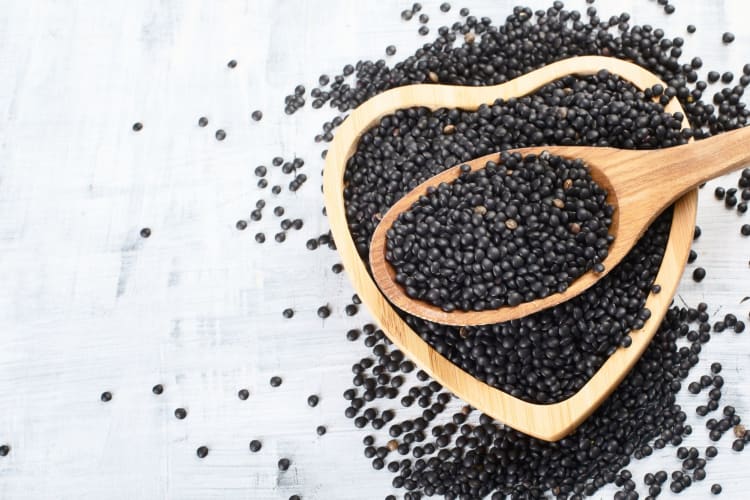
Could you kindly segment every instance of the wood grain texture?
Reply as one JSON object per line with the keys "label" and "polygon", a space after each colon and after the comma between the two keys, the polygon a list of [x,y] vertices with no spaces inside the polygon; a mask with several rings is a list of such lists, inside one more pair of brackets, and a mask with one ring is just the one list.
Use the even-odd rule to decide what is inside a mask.
{"label": "wood grain texture", "polygon": [[[392,279],[393,271],[386,268],[384,231],[391,225],[396,213],[411,205],[412,199],[391,210],[377,228],[370,253],[384,289],[380,290],[360,258],[348,229],[343,194],[346,163],[356,149],[358,139],[382,117],[399,109],[420,106],[436,109],[441,107],[475,109],[482,104],[490,104],[498,98],[520,97],[566,75],[589,75],[605,69],[622,77],[642,89],[664,82],[637,65],[613,58],[586,56],[567,59],[551,64],[504,84],[492,87],[462,87],[438,85],[415,85],[393,89],[372,98],[353,111],[340,127],[327,154],[324,175],[324,192],[331,229],[344,265],[355,289],[391,340],[443,385],[477,408],[513,428],[537,438],[554,441],[567,435],[600,405],[634,365],[658,328],[675,292],[687,259],[695,220],[697,193],[693,192],[680,199],[675,206],[670,237],[656,280],[662,287],[662,293],[649,295],[645,305],[653,314],[641,330],[631,332],[632,344],[629,348],[619,348],[577,393],[565,400],[552,404],[533,404],[512,396],[475,378],[439,354],[405,323],[388,301],[395,299],[397,307],[419,312],[426,319],[454,325],[490,323],[495,315],[491,312],[445,312],[429,304],[417,303],[406,297]],[[614,243],[604,264],[608,269],[614,266],[635,243],[636,236],[646,230],[646,226],[614,224],[612,229],[621,241],[621,249]],[[593,273],[587,273],[571,285],[569,296],[573,296],[592,285],[597,279]],[[590,150],[585,157],[598,165],[611,151]],[[516,313],[538,310],[533,302],[514,307]],[[553,154],[569,150],[561,147],[530,148],[524,152],[548,150]],[[670,112],[684,112],[675,98],[665,108]],[[415,189],[414,196],[420,196],[426,189],[428,181]],[[651,221],[660,213],[646,205]],[[604,183],[604,187],[615,193],[617,186]],[[551,302],[566,294],[556,294],[547,299]],[[446,177],[456,176],[456,166]],[[628,205],[622,208],[630,212],[635,206]],[[477,160],[477,164],[487,161],[485,157]],[[634,159],[644,155],[636,152]]]}
{"label": "wood grain texture", "polygon": [[[459,7],[500,22],[518,3],[547,10],[552,0],[476,0],[458,3],[446,15],[438,9],[443,0],[420,0],[431,19],[429,37],[418,36],[416,19],[404,23],[398,15],[412,0],[160,0],[33,0],[18,2],[0,1],[0,317],[0,442],[11,445],[11,454],[0,458],[0,497],[4,500],[161,500],[286,500],[295,493],[305,500],[377,500],[391,494],[402,500],[405,491],[393,489],[389,472],[374,470],[362,453],[362,436],[372,433],[379,444],[388,441],[387,430],[356,429],[342,414],[347,404],[340,394],[351,385],[351,364],[372,353],[360,342],[346,342],[345,332],[373,320],[365,309],[348,318],[342,309],[354,292],[345,275],[330,272],[338,254],[326,249],[309,252],[304,241],[328,230],[318,187],[322,148],[312,137],[336,112],[307,106],[290,118],[283,113],[284,98],[300,82],[311,90],[321,73],[332,75],[361,58],[381,59],[388,44],[399,48],[389,65],[421,47],[442,25],[460,21]],[[713,181],[701,191],[698,221],[704,235],[692,244],[698,255],[679,285],[676,305],[707,302],[712,323],[730,312],[747,319],[750,240],[739,235],[739,225],[750,222],[714,200],[713,188],[735,186],[736,175]],[[596,1],[601,19],[629,11],[632,25],[648,23],[684,40],[684,62],[697,55],[705,62],[701,78],[711,69],[738,72],[747,61],[749,5],[743,0],[675,3],[677,11],[670,17],[652,0]],[[721,499],[745,499],[750,453],[732,453],[730,432],[717,444],[708,440],[703,419],[691,410],[706,399],[683,390],[677,398],[694,430],[682,444],[700,449],[714,443],[721,451],[707,466],[708,478],[677,496],[667,491],[658,498],[705,500],[711,483],[723,484]],[[746,417],[750,411],[750,335],[724,332],[705,345],[689,380],[708,372],[712,360],[724,364],[723,400]],[[292,197],[277,198],[257,187],[253,169],[277,156],[305,158],[308,183]],[[675,469],[674,449],[669,447],[628,465],[636,481],[647,472]],[[306,225],[278,245],[272,237],[280,222],[269,211],[279,203]],[[247,218],[259,197],[268,201],[263,219],[238,232],[234,222]],[[378,409],[396,409],[397,418],[417,418],[423,409],[383,400]],[[434,422],[443,426],[464,402],[455,398]],[[286,186],[290,178],[271,168],[268,183]],[[609,484],[590,498],[610,500],[617,488]],[[248,453],[248,441],[257,438],[264,442],[260,454]],[[565,0],[566,8],[586,12],[585,0]],[[700,284],[689,277],[697,265],[709,272]],[[304,402],[309,394],[320,393],[321,403],[313,410]],[[172,413],[177,406],[188,408],[188,418],[177,422]],[[284,475],[275,466],[283,455],[293,462]],[[328,302],[332,315],[323,321],[314,312]],[[271,375],[281,375],[283,386],[273,390],[267,383]],[[210,456],[199,461],[194,448],[208,444]],[[102,390],[111,390],[115,398],[105,405],[98,400]],[[724,30],[737,34],[729,47],[720,42]],[[263,246],[252,241],[257,230],[271,237]],[[149,392],[155,382],[166,385],[160,398]],[[229,133],[221,144],[212,135],[218,127]],[[264,111],[259,124],[248,117],[254,108]],[[138,230],[151,226],[152,238],[140,240]],[[296,309],[292,321],[281,318],[284,307]],[[252,393],[246,402],[235,395],[243,386]],[[196,126],[199,115],[210,119],[206,130]],[[137,135],[129,128],[137,119],[145,125]],[[329,428],[321,439],[314,432],[319,423]],[[695,34],[684,33],[689,22],[699,26]],[[234,71],[225,67],[229,58],[239,61]],[[720,86],[716,83],[706,91],[707,100]],[[408,376],[404,387],[418,383]]]}
{"label": "wood grain texture", "polygon": [[[563,292],[514,306],[505,306],[495,310],[472,311],[455,310],[450,312],[427,302],[409,297],[402,286],[396,282],[396,271],[386,258],[386,234],[400,214],[408,210],[432,187],[455,181],[461,173],[461,164],[449,168],[425,181],[397,201],[385,214],[375,230],[371,241],[369,263],[373,278],[381,291],[389,301],[400,309],[425,320],[456,326],[484,325],[515,320],[565,302],[579,295],[603,278],[622,261],[656,218],[682,195],[709,180],[737,169],[750,162],[750,127],[725,133],[703,141],[660,150],[638,151],[604,147],[560,146],[534,147],[510,150],[523,155],[548,153],[565,158],[583,160],[589,168],[593,179],[608,192],[607,200],[615,209],[609,233],[614,239],[603,262],[605,270],[599,274],[591,270],[579,277]],[[485,168],[487,161],[500,162],[499,154],[493,154],[462,163],[475,171]],[[674,269],[676,275],[669,281],[679,281],[683,268]],[[471,105],[471,90],[465,93],[466,107]]]}

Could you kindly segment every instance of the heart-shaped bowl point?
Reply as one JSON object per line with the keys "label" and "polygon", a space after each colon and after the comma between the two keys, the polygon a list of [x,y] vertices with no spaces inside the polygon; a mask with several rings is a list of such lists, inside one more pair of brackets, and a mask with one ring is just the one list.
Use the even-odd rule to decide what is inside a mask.
{"label": "heart-shaped bowl point", "polygon": [[[588,76],[605,69],[642,89],[663,83],[656,75],[633,63],[614,58],[599,56],[581,56],[552,63],[501,85],[482,87],[468,87],[432,84],[411,85],[392,89],[373,97],[354,110],[339,127],[327,153],[323,178],[325,203],[332,234],[346,271],[355,290],[390,340],[425,371],[456,395],[483,412],[519,431],[542,440],[555,441],[569,434],[595,410],[618,385],[640,357],[659,327],[675,292],[686,263],[694,231],[697,206],[697,191],[692,191],[679,199],[674,205],[669,239],[655,280],[661,287],[661,294],[650,293],[644,305],[653,313],[641,329],[630,333],[632,344],[627,348],[618,348],[578,392],[564,400],[549,404],[536,404],[522,400],[477,379],[441,355],[408,326],[378,288],[365,263],[360,257],[348,227],[343,193],[345,186],[344,176],[348,159],[355,153],[360,137],[383,117],[400,109],[420,106],[435,110],[441,108],[477,109],[481,104],[491,104],[498,98],[506,99],[528,95],[544,85],[569,75]],[[665,112],[685,114],[675,97],[665,107]],[[690,127],[685,118],[683,128]]]}

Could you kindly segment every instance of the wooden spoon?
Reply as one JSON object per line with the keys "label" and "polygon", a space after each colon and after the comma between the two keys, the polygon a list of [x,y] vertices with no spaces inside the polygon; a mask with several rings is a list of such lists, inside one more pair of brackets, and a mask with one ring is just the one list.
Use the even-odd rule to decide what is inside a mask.
{"label": "wooden spoon", "polygon": [[[457,326],[483,325],[504,322],[523,317],[564,302],[580,294],[600,280],[624,258],[659,214],[682,195],[710,179],[724,174],[750,163],[750,126],[697,142],[658,150],[626,150],[604,147],[564,146],[536,147],[513,150],[522,154],[539,154],[543,151],[570,159],[582,159],[589,168],[593,179],[608,192],[608,201],[615,209],[609,233],[615,238],[603,263],[605,272],[588,271],[573,281],[565,291],[518,305],[480,311],[444,311],[438,306],[407,296],[402,286],[395,281],[396,270],[386,259],[386,232],[401,213],[408,210],[431,187],[452,182],[460,175],[460,165],[448,169],[422,183],[394,204],[384,216],[373,234],[370,249],[370,262],[373,275],[380,289],[394,305],[411,314],[430,321]],[[488,160],[499,161],[499,154],[492,154],[467,162],[473,170],[483,169]]]}
{"label": "wooden spoon", "polygon": [[[425,371],[454,394],[474,407],[513,428],[539,439],[554,441],[566,436],[600,405],[631,369],[651,341],[669,307],[685,266],[693,237],[697,203],[697,190],[690,191],[675,202],[669,237],[655,282],[661,286],[661,293],[649,293],[645,306],[653,312],[642,329],[631,331],[632,345],[628,348],[619,348],[576,393],[567,399],[551,404],[538,404],[525,401],[480,381],[441,355],[409,326],[378,288],[358,251],[348,227],[344,198],[346,163],[355,152],[360,137],[383,117],[400,109],[412,107],[477,109],[482,103],[490,105],[498,98],[519,97],[530,93],[544,85],[568,75],[591,75],[605,69],[630,82],[641,90],[664,82],[641,66],[616,58],[597,56],[579,56],[550,64],[501,85],[486,87],[467,87],[444,85],[413,85],[391,89],[368,100],[352,111],[337,130],[326,157],[323,180],[325,203],[331,230],[342,262],[356,292],[390,340]],[[674,97],[665,107],[665,112],[686,114]],[[685,118],[682,127],[690,127]]]}

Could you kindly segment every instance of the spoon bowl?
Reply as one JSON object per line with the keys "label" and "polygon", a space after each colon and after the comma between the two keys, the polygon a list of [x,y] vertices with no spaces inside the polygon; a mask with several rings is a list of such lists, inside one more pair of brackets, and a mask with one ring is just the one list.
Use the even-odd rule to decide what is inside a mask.
{"label": "spoon bowl", "polygon": [[[573,281],[565,291],[513,306],[477,311],[456,310],[448,312],[430,303],[409,297],[395,279],[396,271],[386,258],[386,234],[400,214],[410,209],[419,198],[427,193],[428,188],[455,181],[461,173],[461,165],[450,168],[432,177],[415,188],[393,205],[380,221],[372,237],[369,258],[373,275],[380,289],[393,304],[405,311],[426,320],[456,326],[471,326],[498,323],[514,320],[562,303],[582,293],[605,276],[626,256],[653,221],[680,196],[708,180],[736,169],[750,161],[750,127],[729,132],[698,142],[656,150],[625,150],[607,147],[561,146],[532,147],[512,150],[523,155],[547,153],[569,159],[581,159],[588,167],[593,180],[608,192],[607,202],[615,208],[609,231],[614,239],[603,262],[604,272],[588,271]],[[461,164],[470,166],[472,171],[483,169],[488,161],[499,162],[500,154],[492,154]]]}

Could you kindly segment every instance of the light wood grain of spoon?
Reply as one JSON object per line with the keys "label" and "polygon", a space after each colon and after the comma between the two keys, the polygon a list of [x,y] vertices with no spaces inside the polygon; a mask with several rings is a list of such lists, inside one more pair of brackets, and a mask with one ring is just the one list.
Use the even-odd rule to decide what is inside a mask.
{"label": "light wood grain of spoon", "polygon": [[[697,191],[688,192],[675,203],[669,236],[655,282],[662,287],[661,293],[647,295],[645,306],[653,312],[641,330],[630,331],[632,346],[616,350],[578,392],[566,399],[552,404],[538,404],[525,401],[480,381],[441,355],[412,329],[380,291],[359,254],[348,227],[344,198],[346,162],[354,154],[360,137],[383,117],[399,109],[412,107],[476,109],[480,104],[491,104],[498,98],[519,97],[530,93],[544,85],[568,75],[592,75],[604,68],[643,89],[663,83],[656,75],[635,64],[619,59],[600,56],[580,56],[552,63],[504,84],[488,87],[470,87],[435,85],[415,85],[391,89],[368,100],[355,109],[337,130],[326,157],[323,182],[325,203],[332,233],[344,267],[357,293],[391,341],[436,380],[466,402],[511,427],[539,439],[555,441],[568,434],[599,406],[621,381],[639,358],[656,332],[671,302],[686,263],[693,235],[697,203]],[[665,112],[686,114],[674,97],[665,107]],[[682,127],[690,127],[684,117]]]}
{"label": "light wood grain of spoon", "polygon": [[380,289],[393,304],[405,311],[426,320],[456,326],[469,326],[499,323],[518,319],[569,300],[582,293],[605,276],[624,258],[655,219],[680,196],[710,179],[737,169],[750,162],[750,126],[688,144],[656,150],[626,150],[606,147],[562,146],[534,147],[511,150],[525,155],[548,153],[570,159],[582,159],[589,168],[593,179],[608,192],[607,202],[615,207],[609,233],[615,237],[603,262],[605,269],[601,274],[590,270],[573,281],[565,291],[517,305],[479,311],[456,310],[448,312],[428,302],[409,297],[402,286],[395,281],[396,270],[386,259],[386,234],[400,214],[410,209],[429,188],[455,181],[460,174],[461,165],[469,165],[473,171],[483,169],[488,160],[499,162],[499,154],[488,155],[448,169],[430,178],[405,195],[389,209],[376,228],[371,241],[369,257],[373,276]]}

